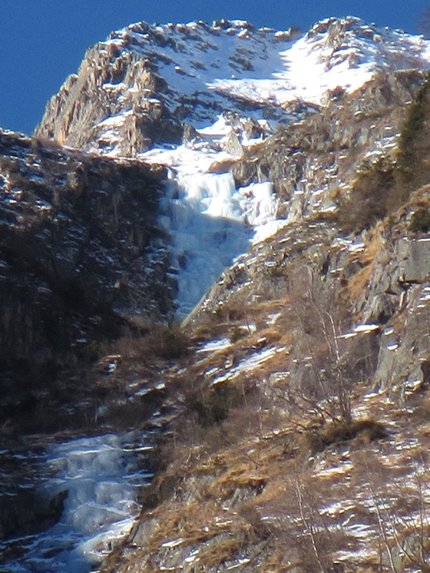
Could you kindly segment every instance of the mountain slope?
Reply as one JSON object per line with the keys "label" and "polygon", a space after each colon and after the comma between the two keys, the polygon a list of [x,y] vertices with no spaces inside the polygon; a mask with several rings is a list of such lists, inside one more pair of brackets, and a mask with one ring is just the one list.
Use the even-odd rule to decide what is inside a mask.
{"label": "mountain slope", "polygon": [[161,206],[163,226],[171,236],[172,270],[178,281],[178,317],[186,316],[221,272],[247,248],[248,240],[260,241],[290,221],[321,211],[333,211],[333,198],[348,191],[354,173],[395,147],[406,104],[412,100],[422,80],[421,71],[429,66],[429,43],[423,39],[388,30],[378,30],[353,17],[342,20],[330,19],[320,23],[300,38],[296,29],[278,33],[270,29],[257,29],[243,21],[221,21],[209,26],[201,22],[184,25],[150,26],[142,22],[112,34],[108,40],[90,49],[77,76],[71,76],[48,105],[45,115],[35,133],[38,138],[53,138],[66,145],[113,157],[134,156],[141,160],[169,167],[169,189]]}
{"label": "mountain slope", "polygon": [[[107,221],[100,207],[101,226],[148,217],[151,230],[145,248],[130,259],[114,249],[114,264],[128,267],[134,295],[131,311],[149,318],[144,327],[106,346],[96,363],[85,365],[83,380],[108,391],[105,403],[90,406],[92,431],[111,432],[117,428],[144,424],[142,405],[157,409],[152,424],[165,430],[152,464],[159,470],[149,489],[142,486],[141,513],[128,537],[113,550],[102,567],[103,572],[197,571],[334,572],[429,571],[430,556],[428,427],[430,366],[429,328],[430,130],[429,43],[424,39],[346,19],[325,19],[300,38],[297,31],[258,30],[244,21],[152,26],[142,23],[123,29],[89,51],[77,76],[71,76],[50,103],[32,143],[41,152],[55,140],[73,170],[75,159],[96,173],[94,186],[85,190],[89,204],[107,184]],[[183,327],[151,327],[151,322],[167,321],[174,304]],[[6,177],[4,206],[25,185]],[[109,249],[96,259],[95,269],[109,267]],[[129,173],[132,187],[116,189]],[[140,285],[141,272],[155,279]],[[122,211],[114,214],[118,190]],[[120,243],[129,241],[119,224]],[[57,189],[43,183],[45,196]],[[153,245],[163,260],[151,257]]]}
{"label": "mountain slope", "polygon": [[[1,268],[0,289],[2,306],[0,366],[1,378],[0,387],[4,396],[0,408],[1,416],[11,416],[32,405],[49,402],[51,392],[44,392],[61,369],[92,358],[95,351],[107,341],[118,337],[127,330],[144,329],[155,322],[168,321],[174,313],[172,300],[175,293],[175,283],[169,278],[170,254],[163,239],[164,234],[157,222],[158,202],[161,195],[165,170],[130,161],[115,162],[97,157],[91,157],[53,145],[42,145],[29,137],[1,131],[0,136],[0,252]],[[84,388],[76,389],[76,397]]]}
{"label": "mountain slope", "polygon": [[[329,19],[316,25],[304,37],[297,39],[298,31],[276,32],[271,29],[256,29],[245,21],[221,21],[209,26],[201,22],[184,25],[150,26],[142,22],[112,34],[107,41],[92,48],[85,59],[77,76],[71,76],[57,95],[48,104],[46,114],[36,132],[38,136],[51,137],[67,144],[99,148],[117,155],[143,152],[152,143],[148,140],[127,150],[119,136],[135,126],[133,142],[155,131],[155,142],[175,142],[185,120],[197,129],[214,123],[220,113],[232,111],[258,120],[265,118],[286,123],[289,119],[288,105],[298,101],[305,105],[322,105],[329,91],[343,88],[350,94],[367,82],[380,70],[422,69],[428,67],[429,46],[427,41],[397,32],[376,29],[357,19],[350,18],[343,20]],[[166,126],[171,126],[173,132],[164,134]]]}
{"label": "mountain slope", "polygon": [[409,165],[416,165],[413,177],[403,171],[404,141],[416,109],[428,118],[428,102],[421,72],[385,70],[352,94],[335,94],[320,112],[300,118],[236,160],[231,168],[237,187],[269,179],[278,199],[276,216],[284,220],[281,230],[259,242],[225,271],[185,322],[197,342],[195,358],[187,361],[166,387],[176,396],[178,384],[183,394],[181,413],[171,429],[174,439],[167,454],[168,465],[153,485],[153,496],[144,497],[142,516],[123,548],[111,556],[103,570],[244,571],[425,571],[428,567],[428,485],[427,428],[428,340],[428,186],[428,136],[420,127],[410,140]]}

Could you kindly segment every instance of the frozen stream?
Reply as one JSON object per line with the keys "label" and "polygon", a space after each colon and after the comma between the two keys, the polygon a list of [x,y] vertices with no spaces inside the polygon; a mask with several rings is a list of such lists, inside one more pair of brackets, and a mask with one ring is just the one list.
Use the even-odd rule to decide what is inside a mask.
{"label": "frozen stream", "polygon": [[[42,533],[0,542],[0,573],[54,572],[59,573],[85,573],[98,570],[101,561],[117,542],[128,533],[139,510],[138,497],[140,488],[149,482],[151,475],[145,469],[146,454],[152,447],[148,438],[136,431],[120,435],[111,434],[77,439],[50,446],[43,454],[38,454],[36,461],[22,457],[23,464],[34,464],[35,479],[41,480],[38,489],[51,498],[64,492],[64,508],[60,521]],[[1,559],[2,555],[14,554],[8,559]],[[17,550],[11,552],[11,545]]]}
{"label": "frozen stream", "polygon": [[221,273],[233,263],[234,259],[246,252],[252,243],[258,242],[274,234],[286,221],[276,219],[278,203],[271,182],[267,181],[251,184],[246,187],[236,188],[232,173],[212,173],[207,171],[211,162],[224,156],[223,152],[203,151],[199,152],[191,148],[180,146],[169,150],[156,148],[142,155],[143,160],[166,165],[170,171],[170,179],[161,206],[160,223],[171,236],[172,265],[178,284],[177,301],[179,318],[183,318],[191,312],[200,299]]}

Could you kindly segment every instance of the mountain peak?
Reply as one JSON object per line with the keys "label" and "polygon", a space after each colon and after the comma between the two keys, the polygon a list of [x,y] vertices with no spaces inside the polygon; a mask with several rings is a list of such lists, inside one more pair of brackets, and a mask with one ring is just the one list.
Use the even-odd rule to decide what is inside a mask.
{"label": "mountain peak", "polygon": [[55,139],[70,146],[103,151],[117,156],[130,155],[146,151],[155,143],[177,143],[181,138],[184,121],[197,129],[212,126],[221,114],[234,112],[257,121],[267,120],[273,130],[290,122],[289,108],[293,102],[302,102],[307,105],[323,105],[329,92],[339,89],[351,94],[371,79],[378,70],[427,69],[430,64],[430,43],[423,38],[377,28],[353,17],[329,18],[314,25],[304,36],[295,27],[283,32],[268,28],[257,29],[248,22],[239,20],[219,20],[210,25],[201,21],[184,24],[150,25],[144,22],[133,24],[110,35],[108,39],[90,50],[77,76],[71,76],[48,105],[44,118],[36,130],[36,135]]}

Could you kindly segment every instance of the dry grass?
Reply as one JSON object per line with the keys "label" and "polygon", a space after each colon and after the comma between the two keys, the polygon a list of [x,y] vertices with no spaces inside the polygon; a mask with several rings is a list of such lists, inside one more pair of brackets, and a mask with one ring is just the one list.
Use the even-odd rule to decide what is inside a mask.
{"label": "dry grass", "polygon": [[[386,548],[381,547],[381,534],[375,514],[367,509],[367,502],[363,504],[365,492],[369,495],[369,479],[382,508],[382,500],[393,476],[401,479],[395,487],[404,489],[392,498],[397,503],[383,512],[395,511],[399,518],[420,506],[413,491],[402,486],[418,458],[405,451],[405,472],[393,472],[390,464],[397,463],[387,456],[397,452],[396,445],[390,443],[391,438],[379,442],[372,439],[383,437],[384,426],[370,420],[362,420],[350,428],[328,426],[320,432],[332,445],[343,444],[341,448],[333,447],[312,458],[302,449],[291,455],[290,438],[299,443],[303,430],[298,431],[293,418],[276,431],[259,435],[255,430],[238,432],[235,443],[224,443],[216,453],[195,457],[170,501],[165,501],[147,516],[157,520],[157,529],[146,541],[142,552],[154,559],[164,550],[161,546],[167,541],[181,539],[181,546],[186,555],[199,548],[195,565],[206,571],[223,571],[239,557],[255,558],[255,570],[276,573],[287,571],[315,571],[321,562],[330,572],[339,552],[360,550],[361,542],[344,531],[340,525],[350,519],[374,529],[365,541],[367,556],[359,562],[346,560],[345,571],[376,572],[381,550],[384,567],[388,564]],[[374,398],[369,403],[369,416],[374,406],[379,415],[392,417],[389,404],[381,413],[381,403]],[[398,417],[396,421],[397,431],[410,426],[410,419]],[[422,437],[428,441],[426,430],[428,423],[423,420]],[[224,424],[225,429],[234,421],[234,412]],[[331,513],[325,510],[333,503],[337,510]],[[315,535],[316,553],[312,546],[312,535]],[[395,548],[394,539],[390,538],[390,548]],[[387,457],[387,465],[380,464]]]}
{"label": "dry grass", "polygon": [[[106,354],[120,356],[122,361],[129,365],[139,363],[143,365],[149,365],[163,361],[168,361],[186,357],[189,353],[192,347],[192,343],[188,334],[180,328],[178,324],[175,323],[170,326],[160,324],[152,326],[149,332],[145,334],[137,334],[127,333],[106,348],[102,348]],[[99,349],[97,354],[100,355]]]}
{"label": "dry grass", "polygon": [[348,295],[351,300],[358,300],[362,295],[372,276],[373,270],[373,265],[369,264],[363,268],[359,271],[348,281],[348,285],[345,291]]}
{"label": "dry grass", "polygon": [[208,549],[204,550],[199,558],[199,561],[203,567],[207,570],[212,567],[217,567],[228,561],[233,560],[239,553],[244,544],[244,539],[237,535],[233,536],[218,536],[210,545]]}
{"label": "dry grass", "polygon": [[[253,304],[246,307],[246,314],[199,328],[198,341],[227,337],[235,327],[244,328],[252,321],[257,327],[256,332],[248,332],[228,348],[191,359],[182,359],[181,364],[187,371],[171,378],[172,390],[183,397],[187,410],[171,430],[172,438],[167,456],[169,474],[174,476],[169,498],[160,499],[156,508],[148,509],[143,519],[156,519],[157,527],[140,551],[142,562],[149,554],[156,570],[159,557],[175,551],[161,546],[168,541],[181,538],[182,558],[198,550],[198,556],[192,566],[208,572],[224,571],[242,556],[254,559],[248,568],[266,573],[336,571],[338,555],[366,548],[366,557],[342,557],[346,573],[388,571],[387,549],[381,546],[382,535],[374,511],[368,509],[372,502],[369,486],[381,488],[377,502],[402,516],[417,508],[412,489],[395,490],[393,481],[410,479],[428,440],[429,429],[424,405],[412,415],[418,426],[412,429],[410,411],[396,409],[381,395],[366,399],[367,383],[353,384],[350,399],[359,408],[361,419],[345,424],[323,424],[312,429],[312,404],[305,401],[296,416],[276,392],[289,390],[305,356],[312,356],[316,370],[330,366],[330,340],[324,337],[324,332],[334,332],[346,323],[348,309],[340,308],[335,294],[321,281],[313,292],[309,281],[293,282],[287,298]],[[230,381],[241,394],[241,401],[230,405],[221,418],[206,423],[200,409],[213,409],[209,370],[218,367],[223,374],[260,349],[258,341],[264,338],[266,346],[292,346],[290,353],[280,352],[259,367]],[[379,228],[368,233],[364,251],[354,254],[362,267],[346,284],[347,299],[361,296],[371,277],[375,261],[383,252],[384,246]],[[412,455],[410,448],[399,456],[399,435],[418,437],[423,447]],[[344,531],[351,524],[370,528],[364,541]],[[291,376],[271,387],[268,382],[272,373],[291,368]],[[383,483],[373,465],[375,459],[385,461],[389,470]],[[314,303],[330,310],[335,327],[329,329]],[[382,484],[391,495],[395,492],[396,505],[389,496],[386,507]],[[280,313],[276,321],[268,324],[267,315]],[[243,392],[248,383],[262,391]],[[189,407],[189,397],[200,401],[198,407]],[[411,499],[401,504],[397,500],[408,495]],[[401,462],[402,468],[390,469],[392,464]],[[429,397],[421,396],[422,405]],[[308,290],[300,293],[304,283]],[[390,537],[389,548],[395,547]]]}
{"label": "dry grass", "polygon": [[225,497],[229,497],[233,495],[237,489],[248,489],[261,492],[263,490],[267,480],[263,471],[257,473],[248,465],[242,463],[225,472],[223,475],[216,479],[212,485],[212,492],[218,495],[222,494]]}
{"label": "dry grass", "polygon": [[352,421],[348,423],[344,422],[336,424],[332,423],[318,430],[313,430],[305,434],[305,441],[310,450],[313,454],[320,452],[330,446],[345,443],[359,438],[363,443],[367,443],[376,440],[387,438],[387,433],[383,425],[375,420],[368,419],[362,420]]}

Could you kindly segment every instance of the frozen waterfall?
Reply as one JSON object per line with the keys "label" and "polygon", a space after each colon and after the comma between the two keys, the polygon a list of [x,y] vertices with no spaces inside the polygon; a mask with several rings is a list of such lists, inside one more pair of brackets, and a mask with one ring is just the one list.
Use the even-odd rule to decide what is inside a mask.
{"label": "frozen waterfall", "polygon": [[177,275],[178,287],[177,303],[179,317],[184,318],[194,307],[209,287],[226,268],[231,265],[235,258],[247,251],[252,241],[261,240],[273,233],[277,206],[277,202],[274,197],[271,183],[267,182],[253,184],[247,187],[236,189],[233,177],[230,173],[215,174],[209,173],[174,173],[172,170],[166,196],[162,203],[160,221],[166,230],[171,234],[174,271]]}
{"label": "frozen waterfall", "polygon": [[1,569],[10,573],[27,573],[32,570],[47,573],[87,573],[97,570],[102,560],[123,537],[128,534],[139,511],[138,496],[140,488],[148,484],[152,475],[144,470],[145,454],[153,446],[142,444],[142,433],[137,431],[119,435],[110,434],[77,439],[51,446],[46,452],[39,471],[43,475],[41,489],[50,498],[61,492],[65,492],[64,508],[60,521],[43,533],[7,541],[23,551],[22,556],[11,562],[2,562]]}

